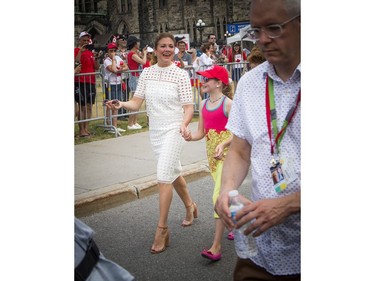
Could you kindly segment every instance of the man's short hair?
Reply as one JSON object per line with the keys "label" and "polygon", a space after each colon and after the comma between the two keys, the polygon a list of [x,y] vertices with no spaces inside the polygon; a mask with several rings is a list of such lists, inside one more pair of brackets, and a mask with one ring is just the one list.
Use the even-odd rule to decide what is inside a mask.
{"label": "man's short hair", "polygon": [[181,40],[177,42],[177,46],[181,44],[184,44],[185,48],[186,46],[186,42],[182,40]]}

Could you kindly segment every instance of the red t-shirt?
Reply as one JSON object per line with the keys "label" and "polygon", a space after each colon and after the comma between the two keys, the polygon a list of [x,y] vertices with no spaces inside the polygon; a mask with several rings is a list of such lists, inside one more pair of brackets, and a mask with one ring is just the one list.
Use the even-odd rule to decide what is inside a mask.
{"label": "red t-shirt", "polygon": [[[135,53],[136,52],[130,51],[127,56],[127,58],[129,70],[138,70],[140,64],[132,59],[132,57]],[[134,76],[138,76],[140,75],[139,72],[132,72],[133,77]]]}
{"label": "red t-shirt", "polygon": [[[96,71],[95,68],[95,62],[92,51],[88,50],[86,50],[81,53],[80,64],[81,62],[81,72],[79,73],[92,73]],[[95,74],[93,74],[86,76],[84,75],[75,77],[75,82],[79,82],[83,83],[83,82],[87,83],[94,84],[96,83],[95,78]],[[80,49],[81,48],[75,48],[74,51],[74,57],[76,57]]]}
{"label": "red t-shirt", "polygon": [[143,64],[143,68],[146,68],[151,66],[150,61],[146,60],[146,62],[144,66]]}

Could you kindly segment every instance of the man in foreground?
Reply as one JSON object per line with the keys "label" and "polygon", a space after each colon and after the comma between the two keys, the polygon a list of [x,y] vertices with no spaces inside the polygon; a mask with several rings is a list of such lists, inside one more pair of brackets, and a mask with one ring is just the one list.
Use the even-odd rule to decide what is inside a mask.
{"label": "man in foreground", "polygon": [[[234,273],[234,280],[300,280],[300,200],[301,178],[301,126],[300,83],[301,77],[300,54],[300,0],[252,0],[250,8],[250,23],[252,28],[249,32],[249,37],[257,43],[267,61],[245,74],[240,80],[235,94],[227,127],[234,135],[223,169],[221,193],[216,204],[216,210],[228,229],[239,228],[246,223],[247,227],[244,233],[256,237],[258,254],[250,259],[238,259]],[[243,197],[245,207],[235,215],[236,226],[232,221],[229,210],[228,191],[239,188],[249,170],[251,166],[252,184],[251,201]]]}

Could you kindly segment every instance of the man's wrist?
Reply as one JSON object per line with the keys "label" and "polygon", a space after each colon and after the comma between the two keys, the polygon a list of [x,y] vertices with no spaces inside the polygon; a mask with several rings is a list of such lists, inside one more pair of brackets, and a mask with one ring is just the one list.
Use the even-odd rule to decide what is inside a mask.
{"label": "man's wrist", "polygon": [[230,192],[228,191],[236,190],[236,188],[232,187],[231,188],[229,187],[225,188],[222,188],[220,192],[220,194]]}

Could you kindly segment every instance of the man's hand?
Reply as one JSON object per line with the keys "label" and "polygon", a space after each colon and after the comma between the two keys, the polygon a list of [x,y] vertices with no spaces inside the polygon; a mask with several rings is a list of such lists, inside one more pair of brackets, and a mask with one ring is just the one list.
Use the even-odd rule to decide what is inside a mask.
{"label": "man's hand", "polygon": [[[255,237],[260,235],[266,231],[270,228],[283,222],[292,214],[296,213],[300,211],[299,192],[294,194],[280,198],[269,199],[265,199],[245,205],[243,209],[242,209],[236,214],[235,219],[237,222],[237,228],[240,228],[243,224],[248,224],[248,226],[243,233],[247,235],[254,231],[253,236]],[[255,219],[252,224],[248,223]]]}
{"label": "man's hand", "polygon": [[[224,224],[224,225],[227,229],[232,230],[235,226],[235,225],[231,217],[231,214],[229,210],[229,203],[230,205],[229,198],[229,191],[231,190],[227,189],[229,190],[223,190],[217,200],[215,206],[215,211],[220,217],[220,218]],[[240,195],[241,200],[246,207],[247,204],[251,204],[251,201]]]}

